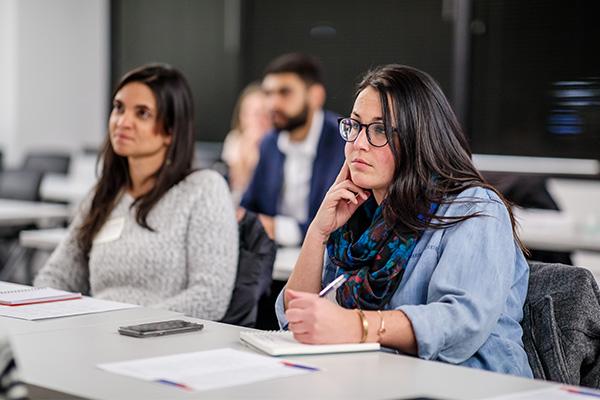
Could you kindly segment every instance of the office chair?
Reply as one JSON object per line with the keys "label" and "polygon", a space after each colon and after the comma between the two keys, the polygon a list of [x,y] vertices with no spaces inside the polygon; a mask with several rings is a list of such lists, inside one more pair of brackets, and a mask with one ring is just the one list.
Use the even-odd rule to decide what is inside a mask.
{"label": "office chair", "polygon": [[18,170],[5,170],[0,172],[0,198],[9,199],[31,201],[39,201],[39,190],[42,178],[42,173],[36,171]]}
{"label": "office chair", "polygon": [[258,304],[261,297],[268,294],[271,285],[273,268],[276,252],[276,243],[269,238],[255,213],[247,211],[239,224],[239,254],[238,267],[232,297],[225,315],[220,322],[248,327],[254,327],[257,319]]}
{"label": "office chair", "polygon": [[27,154],[24,161],[22,169],[28,171],[34,171],[42,173],[52,173],[65,175],[68,173],[70,162],[70,154],[34,152]]}
{"label": "office chair", "polygon": [[[5,170],[0,172],[0,198],[14,200],[35,201],[39,201],[39,190],[42,178],[42,173],[34,171],[14,170]],[[31,229],[32,225],[20,225],[18,226],[12,226],[0,227],[0,280],[8,280],[13,274],[22,260],[27,263],[30,254],[23,249],[18,244],[19,233],[25,229]],[[26,277],[28,281],[31,277]]]}
{"label": "office chair", "polygon": [[591,272],[583,268],[559,264],[530,262],[530,276],[528,292],[524,307],[524,313],[522,322],[524,346],[535,378],[553,381],[560,383],[600,388],[600,290]]}

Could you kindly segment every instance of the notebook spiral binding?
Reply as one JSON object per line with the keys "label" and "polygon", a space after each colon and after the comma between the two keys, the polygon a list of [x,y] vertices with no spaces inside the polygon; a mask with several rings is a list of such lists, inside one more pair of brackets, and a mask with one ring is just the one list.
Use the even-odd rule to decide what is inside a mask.
{"label": "notebook spiral binding", "polygon": [[0,291],[0,295],[3,294],[7,294],[18,293],[27,292],[44,289],[46,288],[36,287],[31,287],[29,288],[18,289],[10,290],[4,290]]}

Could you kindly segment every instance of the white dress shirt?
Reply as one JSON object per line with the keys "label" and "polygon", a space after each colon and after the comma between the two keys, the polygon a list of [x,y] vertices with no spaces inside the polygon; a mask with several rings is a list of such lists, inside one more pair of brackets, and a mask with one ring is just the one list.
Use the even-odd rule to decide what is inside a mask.
{"label": "white dress shirt", "polygon": [[296,142],[290,140],[290,135],[288,131],[280,131],[277,143],[279,149],[285,156],[283,185],[280,200],[279,212],[275,219],[275,241],[281,246],[297,246],[301,244],[303,236],[298,224],[307,222],[308,216],[310,185],[313,169],[313,165],[324,121],[324,114],[322,110],[316,110],[313,115],[312,122],[306,138],[302,141]]}

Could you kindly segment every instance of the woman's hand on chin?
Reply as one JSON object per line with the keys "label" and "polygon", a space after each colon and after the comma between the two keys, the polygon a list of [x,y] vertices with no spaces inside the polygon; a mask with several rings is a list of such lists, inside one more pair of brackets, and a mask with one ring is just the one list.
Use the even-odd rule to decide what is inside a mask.
{"label": "woman's hand on chin", "polygon": [[347,222],[353,214],[369,197],[371,193],[355,184],[351,179],[348,166],[345,161],[335,181],[326,194],[324,199],[311,225],[314,226],[318,233],[325,239],[334,231]]}

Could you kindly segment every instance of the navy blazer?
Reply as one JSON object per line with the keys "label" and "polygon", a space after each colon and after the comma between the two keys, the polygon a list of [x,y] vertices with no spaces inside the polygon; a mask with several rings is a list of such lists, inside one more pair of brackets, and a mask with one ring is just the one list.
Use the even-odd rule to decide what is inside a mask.
{"label": "navy blazer", "polygon": [[[241,206],[252,211],[270,216],[275,216],[279,214],[279,206],[283,184],[285,155],[279,149],[277,145],[279,131],[274,130],[265,136],[260,147],[260,157],[251,181],[241,200]],[[324,121],[313,165],[309,194],[308,215],[308,221],[298,221],[303,236],[319,208],[326,193],[335,180],[344,161],[344,147],[345,143],[339,134],[336,114],[324,110]]]}

